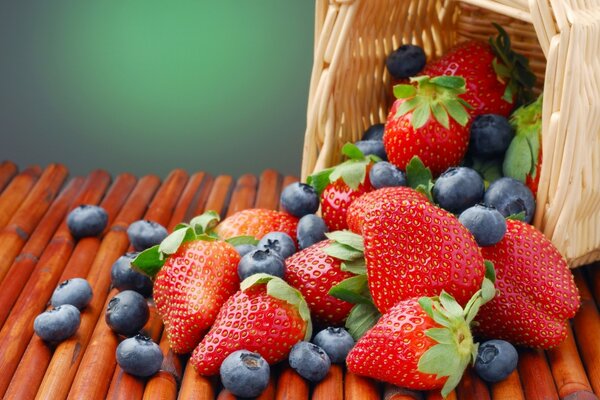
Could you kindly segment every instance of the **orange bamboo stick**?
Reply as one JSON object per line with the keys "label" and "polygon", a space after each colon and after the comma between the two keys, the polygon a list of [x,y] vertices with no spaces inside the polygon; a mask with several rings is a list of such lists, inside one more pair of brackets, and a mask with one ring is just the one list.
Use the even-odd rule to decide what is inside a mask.
{"label": "orange bamboo stick", "polygon": [[586,269],[588,273],[589,278],[587,281],[591,287],[593,292],[593,296],[595,299],[597,305],[600,305],[600,262],[596,262],[596,263],[589,265]]}
{"label": "orange bamboo stick", "polygon": [[519,400],[525,400],[525,395],[524,395],[520,379],[517,370],[515,370],[504,380],[500,382],[493,384],[491,387],[492,400],[497,400],[510,399]]}
{"label": "orange bamboo stick", "polygon": [[257,194],[257,199],[255,203],[255,208],[277,209],[279,202],[279,196],[282,189],[282,178],[275,170],[267,169],[261,175],[259,179],[259,186]]}
{"label": "orange bamboo stick", "polygon": [[379,400],[381,397],[380,385],[372,379],[356,375],[350,372],[346,372],[344,379],[344,386],[345,400]]}
{"label": "orange bamboo stick", "polygon": [[23,247],[29,236],[51,204],[67,176],[67,171],[65,167],[57,164],[52,164],[46,169],[31,191],[17,210],[0,234],[0,243],[2,243],[2,247],[0,247],[0,282],[4,279],[12,263]]}
{"label": "orange bamboo stick", "polygon": [[457,397],[463,400],[483,400],[490,399],[490,395],[486,383],[481,380],[470,367],[465,372],[456,390],[457,392]]}
{"label": "orange bamboo stick", "polygon": [[227,209],[227,216],[231,215],[238,211],[253,207],[255,201],[257,181],[256,176],[249,174],[245,174],[238,179],[232,193]]}
{"label": "orange bamboo stick", "polygon": [[420,400],[422,397],[422,392],[415,391],[402,388],[389,384],[385,384],[384,387],[383,400]]}
{"label": "orange bamboo stick", "polygon": [[271,378],[269,382],[267,387],[265,389],[256,399],[257,400],[275,400],[275,392],[276,394],[275,385],[275,381],[274,376],[271,376]]}
{"label": "orange bamboo stick", "polygon": [[179,199],[179,201],[174,211],[170,222],[167,228],[169,232],[179,223],[189,221],[196,215],[195,213],[198,208],[202,208],[210,191],[210,187],[212,184],[212,178],[203,172],[200,172],[193,175],[189,180]]}
{"label": "orange bamboo stick", "polygon": [[194,371],[189,363],[184,373],[178,398],[181,399],[210,400],[214,400],[215,396],[215,381],[208,378],[201,376]]}
{"label": "orange bamboo stick", "polygon": [[458,397],[455,390],[454,390],[448,394],[448,395],[445,399],[441,397],[441,393],[438,389],[438,391],[429,391],[424,393],[425,397],[426,400],[456,400],[459,398]]}
{"label": "orange bamboo stick", "polygon": [[575,281],[579,289],[581,300],[581,305],[580,309],[573,320],[573,327],[574,333],[578,346],[582,350],[580,355],[586,370],[589,381],[594,392],[600,396],[600,342],[598,339],[598,332],[600,332],[600,316],[597,308],[589,288],[585,281],[581,270],[574,271]]}
{"label": "orange bamboo stick", "polygon": [[325,378],[315,386],[312,399],[315,400],[343,400],[343,370],[341,366],[335,364],[331,366],[330,370]]}
{"label": "orange bamboo stick", "polygon": [[7,160],[0,163],[0,193],[17,173],[18,169],[16,165],[12,162]]}
{"label": "orange bamboo stick", "polygon": [[543,399],[545,400],[558,399],[558,395],[554,381],[543,351],[530,349],[521,349],[519,352],[519,358],[518,369],[526,399],[531,400]]}
{"label": "orange bamboo stick", "polygon": [[225,214],[226,208],[230,195],[231,197],[232,183],[232,176],[221,175],[215,179],[205,205],[205,210],[214,210],[222,216],[226,215]]}
{"label": "orange bamboo stick", "polygon": [[230,392],[230,391],[226,389],[222,389],[218,396],[217,395],[217,400],[237,400],[237,397]]}
{"label": "orange bamboo stick", "polygon": [[147,384],[143,396],[143,400],[155,400],[159,399],[163,400],[176,399],[178,394],[177,389],[177,382],[173,374],[162,370],[155,374]]}
{"label": "orange bamboo stick", "polygon": [[276,400],[308,400],[309,396],[309,386],[307,382],[289,366],[285,366],[279,376],[276,393]]}
{"label": "orange bamboo stick", "polygon": [[174,211],[178,203],[179,197],[184,189],[188,180],[188,175],[184,170],[176,169],[168,175],[163,184],[150,204],[144,218],[150,220],[158,222],[165,226],[169,224]]}
{"label": "orange bamboo stick", "polygon": [[42,169],[38,166],[34,166],[28,168],[17,175],[3,191],[0,196],[0,228],[4,228],[15,212],[24,200],[39,178]]}

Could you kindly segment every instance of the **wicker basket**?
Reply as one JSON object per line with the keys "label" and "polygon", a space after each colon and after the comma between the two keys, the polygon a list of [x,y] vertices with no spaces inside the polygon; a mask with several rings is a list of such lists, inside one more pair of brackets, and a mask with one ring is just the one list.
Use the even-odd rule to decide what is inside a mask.
{"label": "wicker basket", "polygon": [[537,88],[544,91],[543,123],[543,159],[534,224],[548,236],[566,257],[572,268],[600,259],[600,0],[316,0],[315,54],[309,96],[302,170],[303,179],[312,172],[337,163],[340,159],[340,148],[345,142],[357,140],[368,125],[385,121],[390,104],[389,92],[390,78],[385,68],[385,56],[403,42],[422,45],[430,59],[439,56],[456,43],[469,38],[486,39],[496,32],[490,22],[501,24],[511,36],[513,47],[530,58],[530,64],[538,78]]}

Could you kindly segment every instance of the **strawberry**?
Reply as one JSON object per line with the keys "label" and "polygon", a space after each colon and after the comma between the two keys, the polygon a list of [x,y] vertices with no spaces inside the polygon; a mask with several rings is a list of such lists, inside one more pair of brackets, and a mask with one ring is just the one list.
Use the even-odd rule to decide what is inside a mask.
{"label": "strawberry", "polygon": [[268,233],[273,232],[282,232],[286,233],[295,240],[298,220],[299,219],[286,212],[256,208],[254,209],[248,209],[237,212],[223,220],[214,230],[221,239],[228,239],[239,236],[252,236],[258,240]]}
{"label": "strawberry", "polygon": [[327,249],[336,242],[329,239],[317,243],[305,249],[298,252],[285,260],[286,267],[285,272],[285,280],[292,286],[300,291],[306,300],[316,322],[326,326],[339,326],[343,324],[354,304],[352,304],[332,296],[328,293],[331,288],[346,279],[350,278],[355,275],[341,268],[343,261],[328,254]]}
{"label": "strawberry", "polygon": [[477,331],[483,336],[506,340],[512,343],[533,347],[548,348],[558,345],[567,335],[568,320],[574,316],[580,304],[579,294],[572,275],[565,260],[556,248],[542,233],[532,226],[523,222],[508,219],[506,235],[498,244],[482,249],[484,257],[494,263],[496,274],[496,287],[498,291],[496,297],[482,308],[477,320],[478,324]]}
{"label": "strawberry", "polygon": [[241,289],[228,299],[221,309],[212,327],[193,352],[190,362],[197,372],[202,375],[216,375],[224,359],[235,351],[243,349],[260,354],[270,365],[283,360],[287,357],[293,345],[300,341],[310,339],[312,331],[309,309],[301,294],[279,278],[265,274],[255,274],[241,282]]}
{"label": "strawberry", "polygon": [[444,292],[438,297],[408,298],[400,301],[383,315],[379,320],[356,344],[347,357],[346,361],[349,372],[370,377],[406,388],[420,390],[430,390],[442,388],[442,393],[444,397],[458,384],[468,364],[475,361],[477,350],[469,325],[475,316],[481,304],[493,296],[494,289],[492,285],[484,290],[478,291],[463,309],[451,296]]}
{"label": "strawberry", "polygon": [[370,204],[370,211],[364,217],[362,232],[364,239],[364,252],[369,288],[375,305],[380,312],[384,313],[401,300],[417,296],[433,296],[444,290],[454,296],[459,303],[464,305],[481,286],[485,273],[484,260],[472,234],[462,225],[454,215],[424,200],[408,188],[398,187],[374,191],[365,195],[361,200]]}
{"label": "strawberry", "polygon": [[371,185],[367,174],[363,183],[359,185],[356,189],[352,188],[341,179],[329,184],[322,193],[321,197],[322,217],[331,230],[341,230],[347,228],[346,217],[348,208],[352,203],[355,200],[363,194],[368,192],[373,189]]}
{"label": "strawberry", "polygon": [[193,350],[214,321],[221,306],[230,296],[238,290],[239,282],[237,267],[240,257],[235,248],[229,243],[216,239],[208,234],[218,220],[218,215],[214,212],[209,212],[192,220],[189,225],[181,224],[160,244],[140,253],[133,262],[134,266],[149,275],[154,276],[153,295],[157,310],[164,323],[172,350],[179,354],[187,353]]}

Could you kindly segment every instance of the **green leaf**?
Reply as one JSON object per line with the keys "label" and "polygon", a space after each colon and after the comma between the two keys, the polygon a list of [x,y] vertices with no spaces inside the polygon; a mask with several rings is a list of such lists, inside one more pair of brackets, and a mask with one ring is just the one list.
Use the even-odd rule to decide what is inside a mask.
{"label": "green leaf", "polygon": [[448,76],[445,75],[441,76],[436,76],[429,81],[437,86],[438,86],[450,89],[457,89],[464,88],[466,84],[464,78],[459,76]]}
{"label": "green leaf", "polygon": [[332,257],[339,259],[343,261],[351,261],[359,259],[364,257],[363,252],[355,249],[343,244],[334,242],[322,249],[326,254]]}
{"label": "green leaf", "polygon": [[196,235],[191,227],[188,227],[177,230],[173,232],[164,239],[160,244],[158,250],[163,253],[168,255],[173,254],[177,251],[181,244],[187,241],[194,239]]}
{"label": "green leaf", "polygon": [[334,182],[340,178],[351,188],[355,190],[365,181],[366,175],[366,168],[370,161],[365,161],[350,160],[335,167],[334,171],[330,175],[331,182]]}
{"label": "green leaf", "polygon": [[131,264],[135,269],[147,275],[152,278],[155,276],[162,267],[164,265],[165,259],[163,255],[159,250],[159,245],[156,245],[145,250],[138,254]]}
{"label": "green leaf", "polygon": [[365,156],[362,152],[355,144],[349,142],[344,144],[342,148],[342,153],[351,159],[364,160]]}
{"label": "green leaf", "polygon": [[244,245],[242,244],[257,245],[259,241],[259,240],[252,236],[237,236],[225,240],[225,241],[233,246]]}
{"label": "green leaf", "polygon": [[190,227],[190,225],[185,223],[180,223],[176,225],[173,229],[173,231],[175,231],[181,229]]}
{"label": "green leaf", "polygon": [[485,159],[474,157],[472,159],[473,163],[471,167],[479,173],[483,178],[485,182],[491,183],[503,176],[502,171],[502,159],[498,158]]}
{"label": "green leaf", "polygon": [[457,355],[456,346],[451,344],[440,343],[432,347],[423,354],[419,360],[417,367],[420,372],[437,375],[439,377],[443,377],[448,376],[457,369],[460,363],[460,359]]}
{"label": "green leaf", "polygon": [[442,103],[450,115],[456,122],[462,126],[466,126],[470,118],[470,117],[465,108],[458,100],[454,99],[444,99]]}
{"label": "green leaf", "polygon": [[319,195],[320,195],[328,184],[331,183],[330,176],[334,169],[333,166],[332,168],[328,168],[320,171],[312,175],[308,176],[307,180],[307,184],[311,185]]}
{"label": "green leaf", "polygon": [[443,290],[439,297],[439,300],[441,304],[449,314],[455,317],[461,317],[464,311],[462,308],[451,295],[444,291]]}
{"label": "green leaf", "polygon": [[432,110],[434,117],[444,128],[448,129],[449,127],[449,118],[448,114],[446,110],[440,103],[436,102],[432,103]]}
{"label": "green leaf", "polygon": [[211,230],[219,223],[220,219],[220,215],[215,211],[209,210],[200,215],[195,217],[190,221],[190,225],[194,228],[194,231],[198,234],[208,233]]}
{"label": "green leaf", "polygon": [[448,395],[459,383],[469,362],[469,358],[465,358],[461,359],[458,359],[459,361],[456,369],[450,373],[446,382],[442,388],[441,393],[442,397],[446,398]]}
{"label": "green leaf", "polygon": [[402,103],[398,108],[395,116],[396,118],[400,116],[404,115],[416,108],[420,103],[421,101],[420,99],[415,97]]}
{"label": "green leaf", "polygon": [[411,120],[412,125],[414,129],[418,129],[425,125],[429,119],[431,115],[431,110],[429,104],[424,103],[415,108]]}
{"label": "green leaf", "polygon": [[416,190],[418,190],[420,186],[422,191],[432,203],[433,201],[431,193],[431,189],[433,186],[433,177],[430,169],[424,165],[418,156],[414,156],[407,165],[406,170],[406,175],[408,186]]}
{"label": "green leaf", "polygon": [[450,344],[454,343],[454,338],[452,332],[447,328],[431,328],[425,331],[425,335],[431,338],[437,342],[443,344]]}
{"label": "green leaf", "polygon": [[365,260],[362,258],[357,260],[349,261],[345,261],[341,263],[340,268],[342,271],[349,272],[359,275],[365,275],[366,273],[366,265]]}
{"label": "green leaf", "polygon": [[484,303],[488,302],[494,298],[496,293],[496,290],[494,284],[489,280],[490,279],[484,278],[481,291],[482,291],[482,296],[481,294]]}
{"label": "green leaf", "polygon": [[352,248],[359,251],[364,252],[364,241],[363,237],[359,235],[348,230],[339,231],[329,232],[325,233],[326,237],[335,241],[341,244],[343,244]]}
{"label": "green leaf", "polygon": [[484,261],[485,269],[485,277],[489,279],[492,283],[496,283],[496,273],[494,265],[491,261],[487,260]]}
{"label": "green leaf", "polygon": [[434,307],[433,312],[433,320],[440,325],[446,327],[451,327],[452,323],[447,316]]}
{"label": "green leaf", "polygon": [[272,276],[270,280],[267,283],[267,295],[280,299],[287,302],[293,306],[297,307],[299,313],[301,317],[307,324],[304,340],[309,341],[312,335],[312,323],[309,308],[302,294],[296,289],[292,287],[280,278]]}
{"label": "green leaf", "polygon": [[505,218],[508,220],[516,220],[524,222],[526,217],[526,215],[525,211],[522,211],[516,214],[512,214]]}
{"label": "green leaf", "polygon": [[483,303],[483,299],[480,297],[478,297],[470,304],[468,309],[466,309],[466,315],[465,320],[469,325],[473,321],[477,314],[480,308]]}
{"label": "green leaf", "polygon": [[354,304],[372,304],[372,300],[368,296],[368,287],[366,275],[358,275],[344,280],[331,288],[328,292],[329,295]]}
{"label": "green leaf", "polygon": [[420,297],[418,301],[421,307],[427,315],[431,318],[433,318],[433,302],[431,298],[429,297]]}
{"label": "green leaf", "polygon": [[533,156],[527,138],[522,135],[516,135],[511,142],[505,154],[505,158],[503,164],[503,172],[504,176],[511,177],[524,183],[527,175],[531,170],[533,166]]}
{"label": "green leaf", "polygon": [[398,84],[400,85],[395,85],[393,89],[394,96],[399,99],[405,99],[413,97],[416,95],[416,90],[415,86],[407,84]]}
{"label": "green leaf", "polygon": [[365,333],[375,325],[381,316],[381,315],[374,305],[370,304],[358,304],[354,306],[350,312],[345,325],[349,333],[355,340],[359,340]]}

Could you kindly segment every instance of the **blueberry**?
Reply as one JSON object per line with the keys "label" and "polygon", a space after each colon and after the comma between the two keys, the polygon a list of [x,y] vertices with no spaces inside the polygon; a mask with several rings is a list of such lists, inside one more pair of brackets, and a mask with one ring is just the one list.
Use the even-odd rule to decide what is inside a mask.
{"label": "blueberry", "polygon": [[320,382],[327,374],[331,365],[331,360],[325,351],[320,347],[312,343],[304,341],[301,341],[294,345],[291,350],[289,356],[289,364],[302,377],[312,382]]}
{"label": "blueberry", "polygon": [[256,249],[242,257],[238,265],[238,274],[241,281],[254,274],[259,273],[265,273],[282,278],[284,277],[285,265],[283,259],[276,253],[269,249],[262,250],[260,249]]}
{"label": "blueberry", "polygon": [[116,360],[119,365],[126,373],[140,377],[148,377],[153,375],[160,370],[163,359],[163,355],[159,346],[148,337],[139,334],[133,337],[125,339],[117,346],[116,353]]}
{"label": "blueberry", "polygon": [[475,369],[478,375],[484,380],[491,383],[499,382],[507,378],[517,366],[518,360],[518,354],[516,350],[510,343],[503,340],[490,340],[479,345],[475,365]]}
{"label": "blueberry", "polygon": [[92,289],[89,283],[84,278],[73,278],[61,282],[54,291],[51,298],[51,303],[54,308],[66,304],[70,304],[80,309],[82,309],[90,303],[92,296]]}
{"label": "blueberry", "polygon": [[386,65],[389,72],[395,79],[402,79],[414,76],[420,72],[424,67],[426,63],[426,56],[424,51],[421,47],[414,45],[402,45],[396,50],[389,54],[386,60]]}
{"label": "blueberry", "polygon": [[68,214],[67,221],[67,225],[72,235],[76,239],[87,237],[91,237],[96,236],[103,232],[107,225],[108,221],[108,214],[103,208],[95,205],[80,205],[74,209]]}
{"label": "blueberry", "polygon": [[302,249],[309,247],[316,243],[326,239],[325,233],[329,231],[324,219],[314,214],[309,214],[299,219],[297,227],[297,237],[299,248]]}
{"label": "blueberry", "polygon": [[484,158],[491,158],[503,155],[506,151],[514,135],[514,131],[508,120],[504,116],[493,114],[484,114],[476,117],[473,122],[470,129],[470,149],[474,155]]}
{"label": "blueberry", "polygon": [[149,318],[149,307],[144,297],[140,294],[131,290],[125,290],[114,296],[109,302],[107,307],[105,316],[106,322],[111,329],[117,333],[126,336],[131,336],[137,334],[147,322]]}
{"label": "blueberry", "polygon": [[314,338],[313,343],[322,348],[328,355],[332,363],[345,363],[346,357],[349,352],[355,344],[355,342],[351,335],[343,328],[339,327],[328,327],[317,334]]}
{"label": "blueberry", "polygon": [[257,245],[257,248],[261,250],[269,249],[277,253],[284,259],[290,256],[296,252],[296,246],[292,238],[287,234],[283,232],[271,232],[262,237],[262,238]]}
{"label": "blueberry", "polygon": [[388,162],[382,161],[374,164],[370,170],[369,175],[369,179],[372,186],[377,189],[385,187],[406,186],[407,184],[405,174],[394,165]]}
{"label": "blueberry", "polygon": [[131,252],[120,257],[112,264],[111,273],[112,286],[116,288],[120,291],[129,290],[133,290],[148,298],[152,293],[153,285],[152,280],[146,275],[134,269],[131,265],[131,263],[139,253]]}
{"label": "blueberry", "polygon": [[256,245],[246,244],[242,244],[235,246],[235,248],[239,255],[242,257],[252,251],[257,249],[257,247]]}
{"label": "blueberry", "polygon": [[247,350],[238,350],[226,357],[220,367],[220,375],[223,386],[235,396],[246,398],[259,396],[268,385],[270,377],[270,366],[260,354],[251,352]]}
{"label": "blueberry", "polygon": [[469,208],[460,214],[459,220],[473,235],[479,246],[491,246],[499,242],[503,238],[506,231],[506,222],[504,216],[494,208],[479,204]]}
{"label": "blueberry", "polygon": [[363,134],[362,138],[360,139],[363,141],[371,140],[382,141],[385,127],[385,125],[381,123],[377,124],[375,124],[370,126]]}
{"label": "blueberry", "polygon": [[354,143],[361,151],[365,156],[374,155],[385,161],[387,159],[387,155],[382,141],[374,140],[361,140]]}
{"label": "blueberry", "polygon": [[475,170],[465,167],[448,168],[436,181],[433,188],[433,195],[436,202],[443,208],[453,213],[459,213],[481,201],[484,193],[484,183],[482,178]]}
{"label": "blueberry", "polygon": [[282,192],[280,198],[280,202],[283,209],[289,213],[297,217],[301,217],[305,215],[315,213],[319,207],[319,196],[313,187],[304,183],[294,182],[285,187]]}
{"label": "blueberry", "polygon": [[77,307],[69,304],[65,304],[39,314],[34,321],[34,330],[37,335],[46,342],[55,343],[61,342],[75,334],[80,324],[80,313]]}
{"label": "blueberry", "polygon": [[127,233],[129,240],[136,251],[142,251],[153,246],[160,244],[168,235],[166,228],[156,222],[147,220],[138,220],[128,226]]}
{"label": "blueberry", "polygon": [[521,182],[509,177],[503,177],[493,182],[489,187],[484,196],[483,202],[487,205],[495,207],[504,217],[525,212],[525,220],[528,224],[532,220],[535,212],[535,199],[530,189]]}

